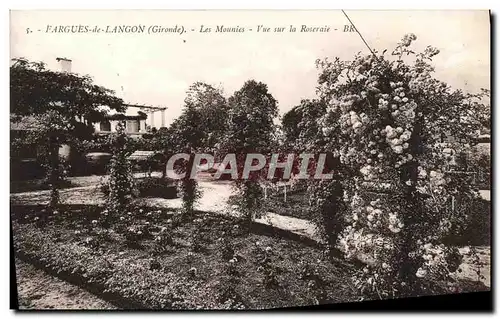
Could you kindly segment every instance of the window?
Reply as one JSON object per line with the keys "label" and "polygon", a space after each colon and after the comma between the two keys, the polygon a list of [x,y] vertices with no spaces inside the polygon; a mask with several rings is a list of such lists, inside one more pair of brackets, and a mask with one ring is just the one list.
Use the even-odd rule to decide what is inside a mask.
{"label": "window", "polygon": [[111,124],[110,122],[106,120],[107,121],[100,122],[100,131],[107,131],[107,132],[111,131]]}
{"label": "window", "polygon": [[130,133],[135,133],[139,132],[139,121],[137,120],[127,120],[126,125],[126,131]]}

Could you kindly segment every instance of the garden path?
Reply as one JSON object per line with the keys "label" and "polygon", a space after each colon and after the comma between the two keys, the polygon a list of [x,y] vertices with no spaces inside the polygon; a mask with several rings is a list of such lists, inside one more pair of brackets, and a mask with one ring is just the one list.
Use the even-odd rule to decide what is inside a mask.
{"label": "garden path", "polygon": [[19,310],[61,309],[70,310],[107,310],[116,309],[116,307],[85,290],[48,274],[42,270],[38,269],[31,265],[16,259],[15,263]]}

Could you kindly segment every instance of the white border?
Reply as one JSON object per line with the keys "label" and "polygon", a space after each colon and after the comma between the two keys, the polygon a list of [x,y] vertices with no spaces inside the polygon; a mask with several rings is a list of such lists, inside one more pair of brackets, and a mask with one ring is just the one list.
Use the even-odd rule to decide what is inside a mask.
{"label": "white border", "polygon": [[[34,1],[12,1],[3,1],[7,8],[16,10],[23,9],[141,9],[260,9],[283,9],[292,10],[304,9],[308,10],[329,9],[394,9],[404,10],[415,9],[491,9],[494,14],[498,14],[500,10],[496,9],[499,2],[482,0],[466,1],[449,1],[421,0],[413,2],[373,1],[346,1],[343,7],[337,2],[316,0],[298,1],[251,0],[239,1],[220,1],[213,0],[209,2],[201,0],[167,1],[153,1],[149,0],[133,1],[118,1],[114,2],[101,0],[88,0],[80,3],[58,0],[47,0],[42,2]],[[9,203],[8,193],[9,183],[6,177],[8,174],[8,156],[3,156],[1,166],[4,171],[2,185],[3,198],[2,206],[4,210],[2,214],[3,236],[2,235],[1,255],[4,261],[1,265],[4,282],[1,294],[3,315],[10,317],[14,315],[14,311],[8,311],[10,294],[9,285],[9,265],[7,256],[9,256],[9,215],[8,211]],[[2,42],[4,46],[2,53],[3,80],[5,81],[2,86],[4,100],[3,107],[5,111],[3,118],[7,121],[8,117],[8,86],[9,80],[8,76],[9,42],[9,10],[3,10],[3,23]],[[1,144],[3,151],[9,149],[9,124],[5,123],[3,127],[5,130],[1,137]],[[286,317],[306,315],[303,313],[283,313],[274,315]],[[356,317],[367,316],[386,316],[390,314],[385,313],[381,314],[351,314]],[[203,316],[220,315],[217,313],[202,313]],[[498,229],[498,217],[496,217],[494,229]],[[439,315],[423,314],[422,315],[431,318]],[[170,315],[174,313],[156,313],[156,315]],[[497,39],[497,34],[493,31],[494,43]],[[239,315],[256,315],[256,313],[243,313]],[[49,313],[47,317],[55,317],[55,313]],[[494,242],[495,256],[498,245]],[[460,316],[460,314],[453,314],[441,316]],[[496,303],[499,293],[494,293]],[[498,274],[495,262],[494,274]],[[499,198],[496,189],[494,198]],[[496,84],[493,92],[498,92]],[[193,315],[193,313],[183,313],[183,315]],[[332,313],[331,315],[337,316],[341,313]],[[72,315],[72,313],[63,313],[63,315]],[[112,315],[121,315],[124,313],[115,313]],[[496,105],[494,97],[492,106]],[[498,16],[496,16],[496,24],[498,24]],[[400,317],[402,314],[393,314]],[[328,312],[322,315],[330,315]],[[92,314],[90,311],[85,314]]]}

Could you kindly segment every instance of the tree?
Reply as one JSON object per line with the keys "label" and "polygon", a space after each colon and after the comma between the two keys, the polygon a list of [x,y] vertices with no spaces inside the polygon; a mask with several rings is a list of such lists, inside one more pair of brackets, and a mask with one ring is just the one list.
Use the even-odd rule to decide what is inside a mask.
{"label": "tree", "polygon": [[[229,100],[229,105],[228,122],[226,134],[222,143],[222,148],[225,153],[235,153],[237,157],[238,167],[238,172],[241,173],[247,153],[256,153],[265,155],[271,153],[272,149],[277,149],[276,127],[272,120],[278,115],[277,102],[269,92],[266,84],[252,80],[248,80]],[[249,222],[255,214],[257,214],[261,206],[262,188],[259,182],[261,177],[258,173],[252,175],[246,180],[238,179],[236,184],[240,191],[240,209]]]}
{"label": "tree", "polygon": [[200,119],[200,125],[199,130],[202,135],[199,144],[203,146],[204,151],[209,152],[213,152],[225,134],[227,121],[228,105],[221,89],[215,88],[208,84],[201,82],[195,82],[188,90],[185,102],[187,107],[192,107],[198,112]]}
{"label": "tree", "polygon": [[322,100],[302,100],[301,103],[293,108],[288,112],[284,114],[282,121],[282,126],[286,145],[291,145],[297,151],[307,150],[312,148],[319,143],[318,138],[322,139],[322,137],[319,133],[320,126],[319,121],[326,112],[326,106]]}
{"label": "tree", "polygon": [[[322,132],[329,141],[327,145],[338,157],[342,165],[347,167],[344,183],[346,200],[351,212],[347,216],[348,226],[344,229],[341,241],[348,258],[366,256],[374,261],[363,273],[355,278],[355,284],[365,292],[378,297],[413,295],[427,291],[434,282],[450,280],[449,273],[455,271],[460,263],[457,250],[443,246],[442,241],[454,224],[463,221],[463,216],[456,216],[450,208],[451,197],[457,195],[471,200],[479,196],[473,186],[459,176],[450,172],[449,150],[459,153],[468,152],[474,143],[479,123],[474,104],[470,103],[470,96],[449,87],[432,76],[434,69],[429,63],[439,51],[429,46],[420,54],[410,50],[411,43],[416,39],[415,35],[406,35],[389,58],[376,52],[368,56],[356,55],[352,61],[330,60],[317,61],[321,72],[319,79],[319,96],[327,102],[328,108]],[[412,56],[409,62],[404,61],[405,56]]]}
{"label": "tree", "polygon": [[210,85],[200,82],[196,82],[188,89],[182,114],[172,124],[168,131],[170,135],[169,141],[164,145],[178,153],[185,153],[190,154],[190,159],[177,166],[178,173],[186,173],[185,178],[183,178],[179,185],[184,205],[184,209],[188,214],[192,213],[196,200],[201,195],[198,189],[196,180],[190,178],[191,172],[193,168],[194,155],[198,152],[209,152],[213,153],[217,144],[224,134],[227,108],[226,100],[223,96],[221,90],[217,89]]}
{"label": "tree", "polygon": [[59,199],[58,190],[62,177],[61,163],[58,152],[62,144],[69,144],[73,140],[81,140],[91,137],[93,130],[91,124],[104,118],[105,112],[99,107],[105,105],[118,111],[124,111],[123,101],[115,96],[113,91],[94,84],[92,78],[71,73],[57,72],[46,69],[45,64],[29,61],[25,59],[14,59],[10,69],[10,104],[11,120],[15,122],[27,117],[33,117],[34,126],[23,139],[23,144],[36,144],[43,146],[48,162],[48,177],[51,188],[51,206],[57,206]]}

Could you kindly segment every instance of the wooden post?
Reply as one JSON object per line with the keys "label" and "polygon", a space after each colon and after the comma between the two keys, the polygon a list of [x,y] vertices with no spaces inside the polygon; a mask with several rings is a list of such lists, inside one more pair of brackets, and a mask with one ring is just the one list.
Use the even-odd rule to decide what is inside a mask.
{"label": "wooden post", "polygon": [[284,202],[288,201],[287,200],[287,197],[286,184],[284,184]]}
{"label": "wooden post", "polygon": [[267,199],[267,187],[265,184],[264,189],[264,199]]}
{"label": "wooden post", "polygon": [[452,196],[452,212],[456,211],[455,210],[455,196]]}

